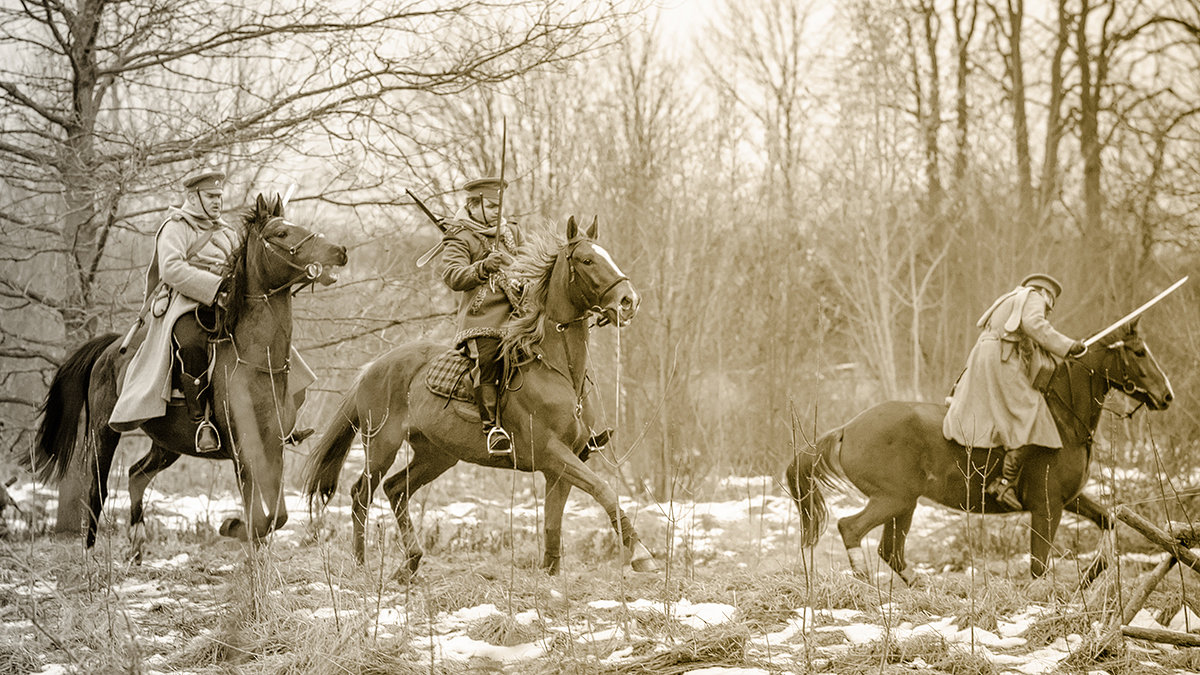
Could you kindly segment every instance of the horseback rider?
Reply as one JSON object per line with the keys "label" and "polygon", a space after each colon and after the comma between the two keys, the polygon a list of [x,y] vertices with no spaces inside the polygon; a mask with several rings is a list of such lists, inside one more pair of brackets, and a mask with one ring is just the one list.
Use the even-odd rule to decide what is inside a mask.
{"label": "horseback rider", "polygon": [[185,196],[182,206],[170,206],[156,236],[155,255],[147,270],[145,299],[138,319],[148,321],[147,335],[128,365],[121,393],[108,424],[117,431],[130,431],[144,421],[165,414],[165,403],[170,399],[172,352],[178,355],[180,388],[191,420],[196,424],[195,448],[198,453],[216,452],[221,447],[218,433],[210,418],[211,393],[208,384],[208,334],[215,326],[215,305],[224,304],[226,261],[240,242],[240,233],[221,218],[224,171],[202,168],[186,175],[180,183]]}
{"label": "horseback rider", "polygon": [[997,298],[976,324],[982,330],[968,357],[966,368],[953,392],[943,424],[943,436],[968,448],[988,448],[1000,446],[1006,448],[1001,475],[986,486],[986,492],[1017,511],[1025,509],[1014,488],[1025,455],[1031,447],[1059,450],[1063,444],[1042,392],[1056,363],[1053,357],[1079,356],[1087,350],[1084,344],[1057,331],[1046,318],[1062,291],[1062,285],[1050,275],[1037,273],[1025,277],[1018,287]]}
{"label": "horseback rider", "polygon": [[500,213],[501,193],[508,182],[496,177],[485,177],[469,181],[461,188],[468,194],[465,204],[448,224],[444,235],[440,270],[443,281],[460,295],[454,344],[473,361],[472,378],[489,453],[495,455],[509,455],[512,450],[511,436],[501,425],[499,417],[499,395],[502,371],[499,355],[500,341],[504,334],[503,325],[516,306],[518,291],[515,282],[505,275],[520,244],[520,231],[516,223],[502,218]]}

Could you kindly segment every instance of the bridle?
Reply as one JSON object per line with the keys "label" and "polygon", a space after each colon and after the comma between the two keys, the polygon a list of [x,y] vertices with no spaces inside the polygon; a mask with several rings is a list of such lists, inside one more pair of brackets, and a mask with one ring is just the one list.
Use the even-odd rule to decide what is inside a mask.
{"label": "bridle", "polygon": [[[1103,368],[1102,377],[1108,388],[1118,390],[1137,401],[1137,405],[1127,412],[1121,412],[1104,407],[1104,399],[1097,401],[1101,408],[1123,419],[1130,419],[1146,402],[1134,394],[1140,392],[1149,397],[1150,392],[1128,378],[1130,369],[1125,341],[1121,340],[1104,346],[1106,350],[1116,350],[1120,361],[1120,371],[1124,377],[1120,380],[1115,379],[1110,375],[1111,369]],[[1071,401],[1064,400],[1060,394],[1054,392],[1055,396],[1085,432],[1085,445],[1090,446],[1095,431],[1090,422],[1081,418]],[[1089,380],[1097,374],[1098,370],[1075,358],[1074,363],[1089,373]],[[1068,389],[1073,400],[1075,389],[1071,379],[1071,365],[1066,363],[1066,375],[1068,382]]]}
{"label": "bridle", "polygon": [[[302,265],[296,263],[293,259],[303,245],[310,240],[325,238],[322,234],[311,231],[296,243],[287,246],[265,237],[261,238],[265,251],[298,273],[281,285],[263,293],[243,295],[247,301],[268,302],[276,295],[295,286],[294,295],[304,288],[313,284],[324,272],[324,265],[317,261]],[[273,367],[268,359],[267,365],[260,365],[249,362],[241,356],[231,330],[223,339],[228,340],[232,346],[236,362],[245,365],[263,373],[274,375],[289,373],[290,367],[290,354],[285,355],[284,364],[279,367]],[[288,225],[295,225],[277,216],[268,220],[263,229],[277,222],[283,222]],[[277,325],[281,324],[271,308],[272,319]]]}
{"label": "bridle", "polygon": [[560,261],[565,257],[568,269],[568,298],[574,306],[588,307],[584,313],[574,319],[563,321],[554,320],[556,331],[563,332],[573,323],[587,320],[592,315],[598,316],[596,326],[603,326],[610,322],[599,303],[611,290],[621,283],[629,281],[628,277],[622,273],[618,274],[614,280],[595,295],[594,299],[588,299],[581,289],[576,288],[575,281],[578,274],[575,267],[574,253],[577,246],[588,240],[583,237],[578,237],[568,242],[559,253]]}
{"label": "bridle", "polygon": [[[323,234],[311,231],[298,242],[287,247],[263,236],[261,240],[266,251],[274,256],[286,265],[299,273],[280,286],[268,291],[261,295],[247,296],[248,299],[255,299],[264,300],[286,289],[296,286],[293,296],[305,287],[314,283],[324,272],[324,265],[317,260],[303,265],[296,264],[293,259],[301,247],[311,239],[318,238],[325,238]],[[268,221],[264,228],[280,220],[288,225],[295,225],[277,216]],[[302,279],[305,283],[297,285]]]}

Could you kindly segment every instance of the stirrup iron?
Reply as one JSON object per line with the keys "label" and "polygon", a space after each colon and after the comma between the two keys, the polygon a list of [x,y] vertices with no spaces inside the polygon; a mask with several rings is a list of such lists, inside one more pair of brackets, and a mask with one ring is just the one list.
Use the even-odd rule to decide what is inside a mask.
{"label": "stirrup iron", "polygon": [[508,456],[512,454],[512,440],[510,435],[506,430],[499,426],[492,426],[487,433],[486,442],[489,455],[494,456]]}
{"label": "stirrup iron", "polygon": [[[221,443],[219,434],[214,424],[208,418],[204,418],[198,424],[194,438],[194,446],[197,453],[202,454],[208,454],[216,452],[221,449]],[[201,446],[202,437],[206,436],[206,430],[208,438],[213,441],[214,445],[209,445]]]}

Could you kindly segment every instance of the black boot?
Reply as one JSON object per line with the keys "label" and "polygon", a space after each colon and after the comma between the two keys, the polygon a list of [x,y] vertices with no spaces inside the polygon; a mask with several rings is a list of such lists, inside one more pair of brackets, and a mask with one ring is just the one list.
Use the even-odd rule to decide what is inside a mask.
{"label": "black boot", "polygon": [[215,427],[207,415],[207,403],[205,395],[207,388],[207,377],[203,375],[199,377],[193,377],[185,372],[180,377],[180,387],[184,395],[186,405],[192,422],[197,425],[194,440],[196,452],[202,454],[217,452],[221,448],[219,436]]}
{"label": "black boot", "polygon": [[1024,506],[1016,492],[1015,486],[1020,474],[1022,460],[1024,455],[1023,448],[1018,448],[1007,451],[1004,457],[1001,472],[1001,476],[993,480],[987,487],[986,492],[1002,503],[1017,511],[1026,510]]}
{"label": "black boot", "polygon": [[489,383],[482,383],[476,387],[475,394],[487,443],[488,453],[494,456],[507,456],[512,454],[512,442],[511,437],[505,429],[499,424],[498,413],[498,393],[496,385]]}

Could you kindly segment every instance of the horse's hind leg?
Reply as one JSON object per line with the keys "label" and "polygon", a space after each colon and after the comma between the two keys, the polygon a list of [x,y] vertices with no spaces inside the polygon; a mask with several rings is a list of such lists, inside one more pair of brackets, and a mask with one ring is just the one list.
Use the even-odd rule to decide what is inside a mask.
{"label": "horse's hind leg", "polygon": [[364,445],[366,460],[363,473],[351,489],[351,510],[353,529],[353,551],[356,562],[361,565],[365,563],[365,531],[369,507],[375,490],[382,478],[394,461],[400,446],[399,444],[385,446],[376,439],[370,439]]}
{"label": "horse's hind leg", "polygon": [[419,540],[416,535],[409,511],[410,496],[416,491],[434,480],[455,465],[458,460],[446,453],[440,452],[421,435],[414,434],[408,439],[413,451],[412,458],[407,466],[384,482],[384,490],[388,497],[401,534],[401,543],[405,558],[404,564],[392,576],[401,582],[410,579],[417,573],[423,553]]}
{"label": "horse's hind leg", "polygon": [[129,559],[137,564],[142,561],[146,539],[144,522],[144,494],[149,484],[156,475],[178,461],[179,455],[168,451],[158,444],[154,444],[148,454],[135,463],[129,470],[130,518],[130,546]]}
{"label": "horse's hind leg", "polygon": [[[837,526],[847,552],[851,567],[856,576],[866,577],[868,568],[865,555],[861,547],[861,540],[874,528],[886,523],[890,525],[897,522],[904,524],[903,531],[901,536],[893,524],[893,531],[881,541],[880,551],[882,555],[885,542],[890,540],[892,548],[888,549],[889,553],[896,554],[895,544],[899,543],[899,564],[903,567],[903,544],[915,505],[914,499],[900,497],[875,495],[871,497],[863,510],[856,514],[839,519]],[[889,563],[895,568],[893,561],[889,559]]]}
{"label": "horse's hind leg", "polygon": [[916,574],[909,569],[905,560],[905,550],[906,538],[911,525],[913,510],[909,508],[907,512],[885,522],[878,550],[880,555],[908,586],[913,586],[917,580]]}
{"label": "horse's hind leg", "polygon": [[101,511],[108,492],[108,479],[112,461],[121,435],[107,426],[107,416],[94,427],[92,439],[95,449],[90,459],[89,471],[91,475],[91,488],[89,492],[89,513],[86,532],[86,545],[89,549],[95,544]]}
{"label": "horse's hind leg", "polygon": [[[1095,523],[1102,531],[1104,537],[1110,545],[1114,530],[1114,523],[1109,513],[1103,506],[1084,494],[1081,494],[1063,506],[1066,510],[1081,516]],[[1109,564],[1108,554],[1113,548],[1102,543],[1096,558],[1084,573],[1080,583],[1081,587],[1086,588],[1101,574],[1106,570]]]}

